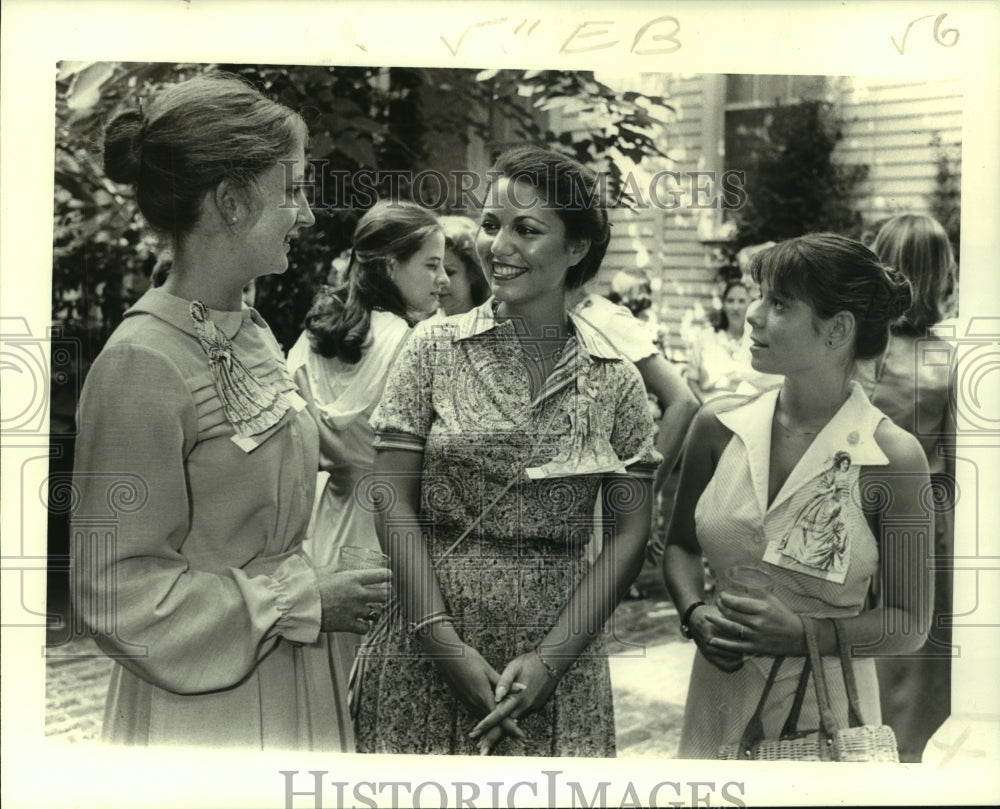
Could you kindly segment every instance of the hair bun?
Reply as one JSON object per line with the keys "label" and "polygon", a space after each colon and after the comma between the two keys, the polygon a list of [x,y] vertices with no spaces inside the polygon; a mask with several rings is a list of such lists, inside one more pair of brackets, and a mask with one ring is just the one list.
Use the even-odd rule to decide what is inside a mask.
{"label": "hair bun", "polygon": [[912,303],[912,287],[910,281],[899,271],[891,267],[886,267],[886,273],[887,283],[884,287],[886,300],[885,302],[886,312],[889,320],[896,320],[908,311]]}
{"label": "hair bun", "polygon": [[110,179],[118,183],[127,184],[135,184],[138,180],[141,166],[142,150],[143,119],[137,110],[126,110],[110,121],[105,130],[104,141],[104,164],[105,172]]}

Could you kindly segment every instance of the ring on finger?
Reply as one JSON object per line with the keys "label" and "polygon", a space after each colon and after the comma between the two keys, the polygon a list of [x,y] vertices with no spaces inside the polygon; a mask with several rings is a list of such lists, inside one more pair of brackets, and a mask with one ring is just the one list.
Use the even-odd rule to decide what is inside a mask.
{"label": "ring on finger", "polygon": [[378,612],[375,608],[370,608],[367,614],[366,619],[369,623],[374,622],[378,617]]}
{"label": "ring on finger", "polygon": [[745,639],[745,629],[741,624],[740,629],[740,638],[741,640]]}

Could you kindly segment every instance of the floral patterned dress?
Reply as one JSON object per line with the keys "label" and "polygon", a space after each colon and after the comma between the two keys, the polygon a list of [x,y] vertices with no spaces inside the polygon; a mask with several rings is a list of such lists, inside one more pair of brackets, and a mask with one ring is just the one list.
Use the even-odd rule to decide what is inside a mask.
{"label": "floral patterned dress", "polygon": [[[359,362],[352,365],[335,358],[326,358],[311,349],[307,333],[303,333],[288,354],[289,373],[305,367],[317,408],[329,427],[335,429],[341,442],[338,473],[340,486],[330,484],[330,474],[324,471],[318,474],[316,502],[303,548],[317,568],[338,562],[341,548],[348,545],[380,551],[373,514],[355,495],[356,481],[371,473],[374,458],[373,437],[369,420],[381,396],[391,363],[410,332],[409,323],[392,313],[376,310],[371,313],[369,337]],[[341,750],[354,751],[353,726],[349,709],[348,679],[361,639],[359,634],[335,631],[311,646],[312,650],[324,656],[328,654],[338,708],[337,715],[326,719],[336,726]]]}
{"label": "floral patterned dress", "polygon": [[[652,426],[639,373],[596,332],[570,316],[573,333],[557,366],[532,400],[528,374],[512,323],[495,321],[492,300],[465,314],[420,325],[400,355],[372,421],[377,447],[422,451],[421,515],[442,593],[459,635],[496,669],[539,644],[589,568],[585,552],[594,530],[594,504],[605,472],[651,475],[658,457],[652,447]],[[397,620],[385,633],[371,633],[359,654],[356,731],[359,752],[476,755],[475,743],[467,735],[476,722],[453,697],[433,664]],[[615,750],[614,719],[608,665],[600,638],[569,668],[543,709],[520,720],[527,740],[504,739],[495,754],[612,756]],[[469,534],[452,549],[452,545],[471,527]]]}

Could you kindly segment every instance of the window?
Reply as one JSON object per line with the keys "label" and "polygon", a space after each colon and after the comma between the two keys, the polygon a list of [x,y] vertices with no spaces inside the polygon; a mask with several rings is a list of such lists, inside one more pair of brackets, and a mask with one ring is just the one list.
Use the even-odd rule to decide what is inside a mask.
{"label": "window", "polygon": [[746,151],[754,135],[766,137],[766,127],[771,113],[780,106],[787,107],[806,101],[823,98],[826,90],[826,76],[770,75],[728,74],[725,79],[723,170],[740,169],[748,163]]}

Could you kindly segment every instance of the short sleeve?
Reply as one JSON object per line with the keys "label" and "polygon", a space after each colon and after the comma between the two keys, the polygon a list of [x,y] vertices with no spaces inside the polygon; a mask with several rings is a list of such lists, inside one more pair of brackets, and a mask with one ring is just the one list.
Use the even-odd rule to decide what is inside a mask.
{"label": "short sleeve", "polygon": [[434,417],[433,399],[434,361],[444,338],[436,332],[441,328],[428,321],[417,326],[412,336],[405,344],[393,363],[381,399],[369,421],[375,435],[374,449],[397,449],[422,451]]}
{"label": "short sleeve", "polygon": [[660,353],[649,331],[628,309],[595,295],[591,295],[581,303],[574,312],[575,316],[585,321],[603,336],[620,354],[633,363]]}
{"label": "short sleeve", "polygon": [[633,364],[619,362],[621,376],[619,388],[620,394],[616,406],[611,434],[611,444],[619,458],[624,464],[630,474],[642,477],[653,477],[662,457],[654,447],[654,427],[641,377]]}

